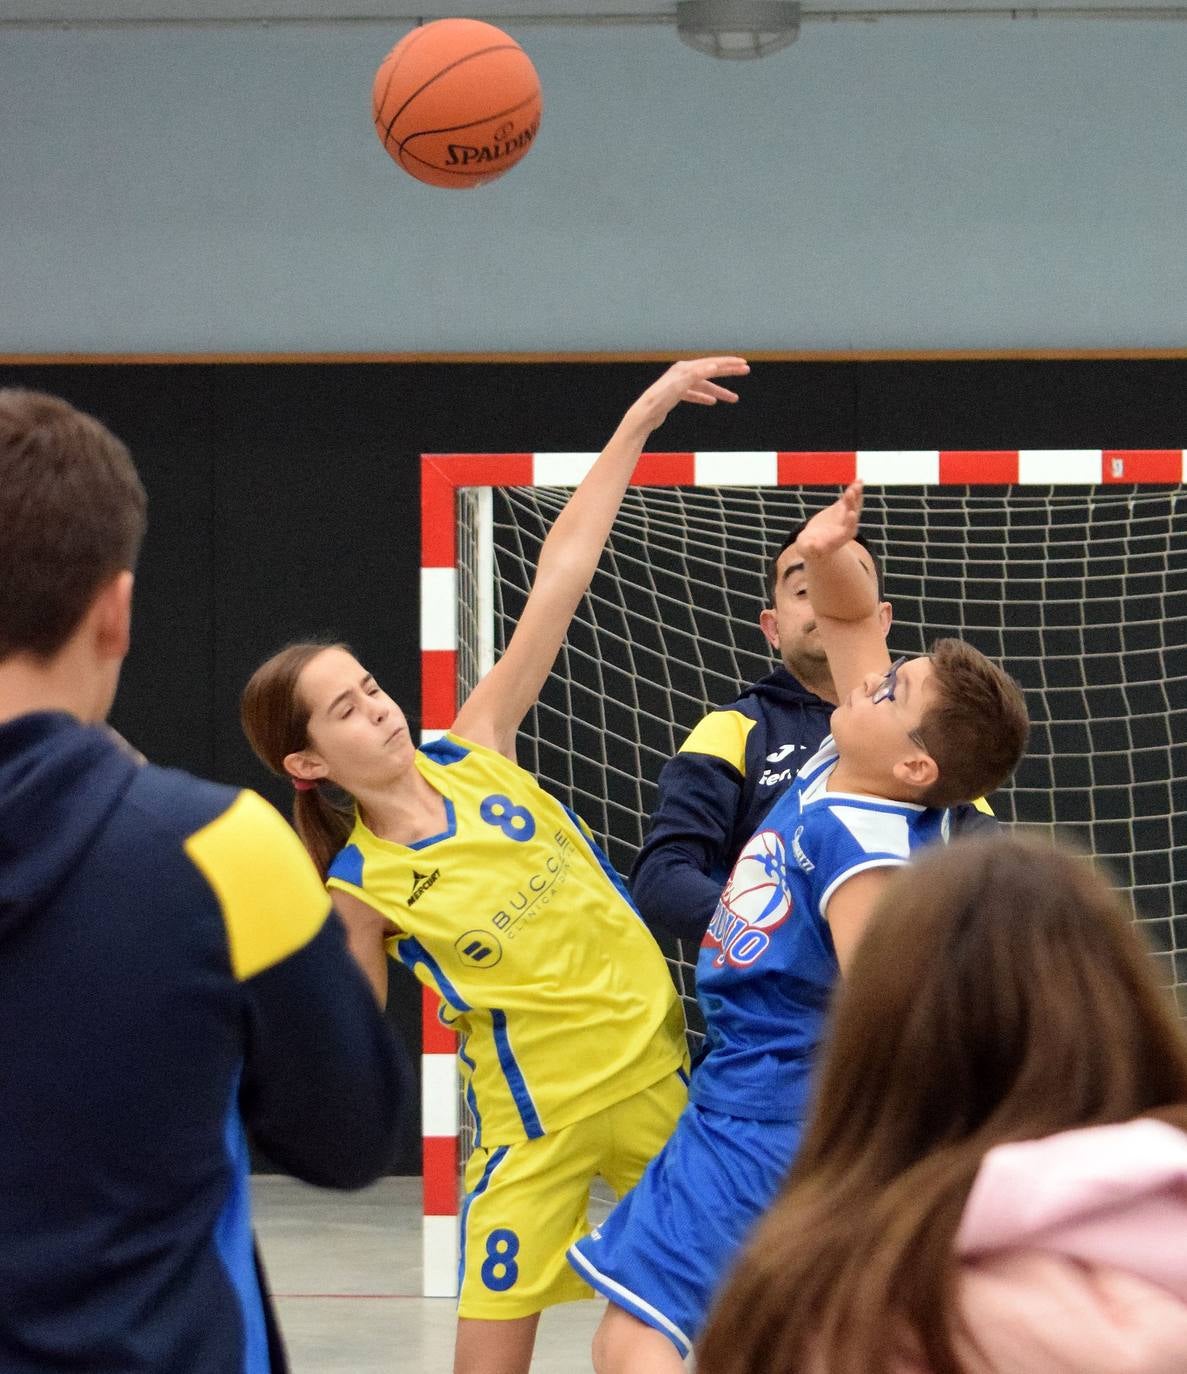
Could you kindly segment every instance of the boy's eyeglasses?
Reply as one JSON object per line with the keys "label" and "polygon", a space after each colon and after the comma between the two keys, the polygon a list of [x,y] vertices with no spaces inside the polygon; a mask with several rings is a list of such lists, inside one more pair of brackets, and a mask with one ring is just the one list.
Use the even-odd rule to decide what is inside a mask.
{"label": "boy's eyeglasses", "polygon": [[[894,702],[898,673],[908,661],[908,656],[901,656],[893,662],[882,680],[871,695],[871,704],[876,705],[884,701]],[[907,731],[909,739],[930,756],[930,751],[916,728]]]}

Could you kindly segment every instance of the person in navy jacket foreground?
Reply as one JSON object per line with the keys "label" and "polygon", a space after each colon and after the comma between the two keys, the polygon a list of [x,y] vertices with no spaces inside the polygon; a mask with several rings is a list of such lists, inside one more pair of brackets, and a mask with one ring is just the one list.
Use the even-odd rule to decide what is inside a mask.
{"label": "person in navy jacket foreground", "polygon": [[246,1127],[274,1162],[311,1183],[353,1189],[388,1170],[407,1097],[401,1061],[314,869],[288,825],[259,796],[146,764],[104,725],[128,645],[133,570],[145,523],[145,496],[125,448],[97,422],[54,397],[0,390],[0,1114],[0,1369],[9,1374],[72,1370],[109,1374],[276,1374],[286,1367],[251,1232]]}

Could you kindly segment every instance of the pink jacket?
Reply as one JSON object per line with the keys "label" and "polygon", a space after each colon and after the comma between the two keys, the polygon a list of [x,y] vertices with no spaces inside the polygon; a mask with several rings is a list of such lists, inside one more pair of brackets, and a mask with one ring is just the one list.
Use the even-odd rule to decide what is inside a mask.
{"label": "pink jacket", "polygon": [[1143,1118],[1122,1125],[1076,1130],[1035,1141],[999,1147],[987,1154],[971,1192],[956,1241],[962,1262],[961,1299],[967,1321],[987,1361],[987,1374],[1187,1374],[1187,1135],[1164,1123]]}

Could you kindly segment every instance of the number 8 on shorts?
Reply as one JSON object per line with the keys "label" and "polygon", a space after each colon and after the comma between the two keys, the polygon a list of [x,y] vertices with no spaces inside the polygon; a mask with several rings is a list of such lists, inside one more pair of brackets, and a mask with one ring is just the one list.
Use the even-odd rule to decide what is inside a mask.
{"label": "number 8 on shorts", "polygon": [[495,1292],[505,1292],[515,1284],[518,1278],[518,1269],[515,1260],[519,1252],[519,1239],[514,1231],[503,1228],[489,1232],[486,1245],[486,1259],[481,1269],[481,1278],[486,1287]]}

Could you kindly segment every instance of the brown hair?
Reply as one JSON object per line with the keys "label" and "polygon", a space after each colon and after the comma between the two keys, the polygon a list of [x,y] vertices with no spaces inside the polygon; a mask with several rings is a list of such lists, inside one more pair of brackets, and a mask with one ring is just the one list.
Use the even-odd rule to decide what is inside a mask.
{"label": "brown hair", "polygon": [[698,1374],[779,1374],[811,1368],[825,1374],[885,1374],[910,1357],[936,1374],[967,1374],[971,1339],[959,1323],[954,1242],[962,1212],[981,1160],[993,1146],[1154,1113],[1187,1128],[1187,1044],[1122,901],[1099,870],[1076,851],[999,833],[932,849],[894,878],[880,900],[835,1005],[803,1148],[780,1198],[759,1227],[720,1298],[698,1353]]}
{"label": "brown hair", "polygon": [[[254,672],[242,694],[240,710],[242,728],[257,757],[275,774],[292,780],[283,765],[286,755],[307,748],[310,709],[298,690],[298,679],[306,664],[329,648],[346,648],[343,644],[306,642],[290,645],[271,657]],[[323,879],[333,858],[348,840],[354,821],[354,806],[327,793],[324,782],[311,789],[295,791],[293,814],[295,827]]]}
{"label": "brown hair", "polygon": [[146,497],[125,446],[100,423],[56,397],[29,390],[0,389],[0,661],[20,652],[49,660],[68,642],[101,587],[117,573],[134,568],[146,526]]}
{"label": "brown hair", "polygon": [[920,798],[929,806],[945,807],[985,797],[1001,786],[1023,756],[1029,730],[1028,710],[1020,687],[1006,672],[965,641],[948,637],[935,641],[930,652],[935,699],[923,716],[917,731],[939,769],[939,778]]}

